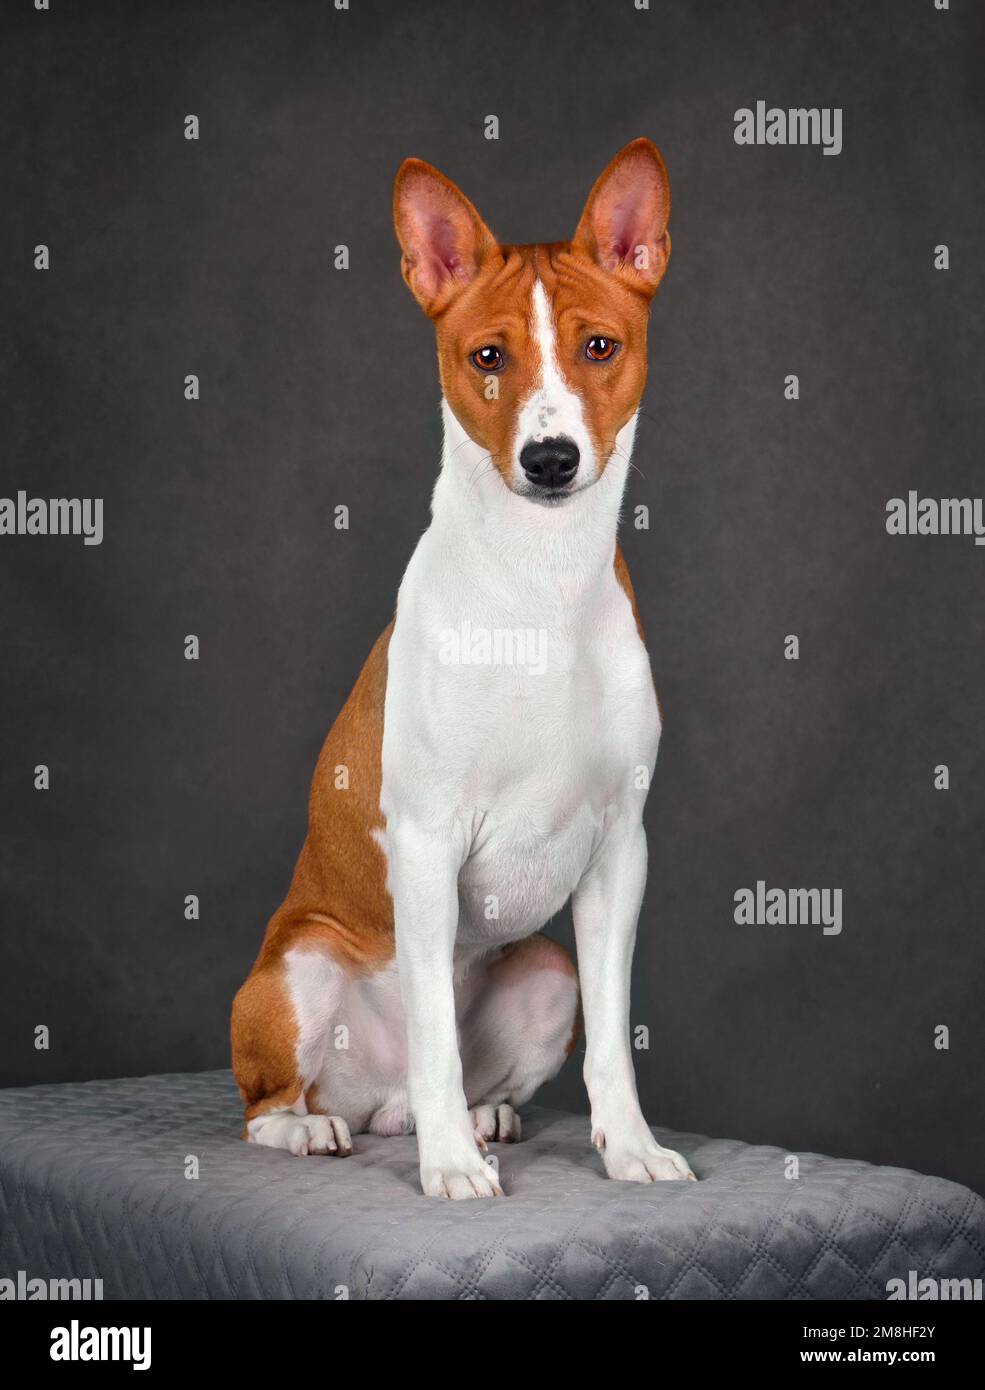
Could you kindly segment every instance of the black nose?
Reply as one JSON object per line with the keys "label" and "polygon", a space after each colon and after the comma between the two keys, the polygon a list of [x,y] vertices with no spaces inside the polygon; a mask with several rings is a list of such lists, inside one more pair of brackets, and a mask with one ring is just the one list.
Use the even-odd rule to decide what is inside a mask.
{"label": "black nose", "polygon": [[565,437],[557,437],[525,444],[520,453],[520,464],[526,476],[535,486],[546,489],[557,489],[566,485],[575,477],[579,463],[579,449],[573,441]]}

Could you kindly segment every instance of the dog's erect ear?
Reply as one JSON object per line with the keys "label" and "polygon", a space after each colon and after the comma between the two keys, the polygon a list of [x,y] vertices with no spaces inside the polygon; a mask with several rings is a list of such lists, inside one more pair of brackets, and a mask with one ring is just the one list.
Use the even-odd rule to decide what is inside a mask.
{"label": "dog's erect ear", "polygon": [[394,226],[403,252],[402,269],[405,280],[426,313],[432,317],[438,316],[460,290],[472,280],[487,257],[498,252],[496,240],[472,204],[457,187],[434,167],[419,159],[407,159],[396,175],[393,199]]}
{"label": "dog's erect ear", "polygon": [[664,273],[670,253],[670,236],[667,228],[671,204],[670,182],[662,156],[654,144],[646,138],[638,138],[628,145],[614,158],[594,184],[572,242],[588,251],[600,266],[649,296],[654,293]]}

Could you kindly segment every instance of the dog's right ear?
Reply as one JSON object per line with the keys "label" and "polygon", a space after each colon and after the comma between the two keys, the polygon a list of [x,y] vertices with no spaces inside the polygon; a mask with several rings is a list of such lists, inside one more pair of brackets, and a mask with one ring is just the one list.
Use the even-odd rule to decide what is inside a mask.
{"label": "dog's right ear", "polygon": [[402,163],[395,180],[393,199],[394,227],[403,252],[401,273],[428,317],[437,317],[460,290],[472,280],[487,257],[499,253],[496,240],[472,204],[450,180],[426,162],[411,158]]}

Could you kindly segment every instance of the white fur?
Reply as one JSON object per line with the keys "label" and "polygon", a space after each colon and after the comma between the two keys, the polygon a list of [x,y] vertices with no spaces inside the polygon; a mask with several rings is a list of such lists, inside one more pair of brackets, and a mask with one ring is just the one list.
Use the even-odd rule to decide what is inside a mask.
{"label": "white fur", "polygon": [[250,1141],[268,1147],[285,1148],[297,1156],[312,1154],[330,1154],[341,1156],[351,1152],[351,1135],[346,1121],[340,1117],[317,1114],[300,1116],[294,1111],[285,1109],[269,1112],[249,1122],[247,1127]]}
{"label": "white fur", "polygon": [[[613,566],[616,528],[636,421],[627,424],[599,480],[554,509],[540,508],[508,487],[444,402],[444,459],[433,502],[433,520],[405,571],[390,648],[383,751],[382,805],[396,921],[397,957],[407,1024],[410,1102],[416,1117],[424,1191],[444,1191],[463,1174],[482,1196],[493,1190],[469,1131],[457,1037],[452,954],[518,939],[538,929],[572,896],[587,1020],[586,1076],[594,1122],[611,1176],[649,1179],[682,1174],[654,1141],[639,1110],[628,1039],[629,968],[645,874],[645,842],[641,821],[645,790],[656,756],[661,725],[647,655]],[[519,414],[516,449],[530,432],[569,433],[597,473],[579,402],[558,371],[546,296],[538,283],[532,305],[542,359],[539,386]],[[437,659],[437,634],[468,621],[476,628],[546,630],[548,658],[543,675],[515,666],[446,665]],[[491,919],[483,909],[491,894],[498,898],[499,914]]]}
{"label": "white fur", "polygon": [[[321,1115],[309,1115],[305,1097],[310,1087],[316,1087],[318,1109],[351,1131],[391,1135],[412,1133],[415,1123],[408,1099],[406,1029],[396,966],[392,965],[365,978],[351,977],[323,951],[297,947],[285,955],[285,980],[298,1030],[297,1062],[304,1089],[293,1106],[270,1110],[247,1124],[250,1141],[300,1154],[337,1151],[321,1143]],[[470,1106],[498,1106],[510,1099],[516,1105],[527,1101],[544,1079],[558,1071],[570,1039],[576,1002],[575,983],[570,976],[550,967],[527,973],[516,984],[492,985],[489,972],[502,950],[460,950],[454,966],[455,1013],[463,1055],[468,1063],[465,1080]]]}
{"label": "white fur", "polygon": [[519,453],[525,444],[564,435],[578,446],[580,455],[579,468],[572,485],[578,488],[590,485],[598,475],[598,462],[586,422],[580,396],[570,388],[561,371],[557,356],[556,334],[550,302],[542,282],[538,278],[534,285],[531,301],[531,331],[540,359],[540,373],[537,386],[518,411],[512,463],[514,482],[523,486],[524,477],[519,461]]}
{"label": "white fur", "polygon": [[[290,953],[288,973],[306,1085],[317,1081],[319,1108],[346,1115],[353,1129],[418,1133],[422,1185],[426,1194],[465,1197],[499,1195],[498,1177],[476,1145],[476,1130],[513,1128],[503,1106],[519,1105],[560,1066],[570,1036],[576,996],[571,974],[543,968],[514,986],[489,986],[489,970],[505,945],[535,933],[572,897],[586,1024],[586,1078],[592,1109],[592,1131],[610,1176],[640,1181],[689,1175],[685,1160],[656,1144],[639,1110],[629,1044],[629,972],[647,858],[641,815],[661,731],[647,654],[614,567],[615,536],[636,420],[623,427],[607,465],[595,457],[581,406],[558,365],[548,298],[537,282],[530,313],[542,363],[538,385],[518,413],[514,454],[530,439],[566,433],[582,451],[577,491],[563,504],[546,508],[514,493],[443,401],[444,451],[429,527],[414,552],[401,585],[388,658],[381,805],[387,827],[377,838],[385,852],[396,923],[396,965],[369,980],[344,983],[337,967],[310,954]],[[441,633],[469,628],[546,634],[544,666],[451,664],[441,656]],[[314,1142],[292,1114],[267,1116],[251,1138],[307,1153]],[[332,1039],[340,1024],[348,1028],[348,1046],[340,1052]]]}

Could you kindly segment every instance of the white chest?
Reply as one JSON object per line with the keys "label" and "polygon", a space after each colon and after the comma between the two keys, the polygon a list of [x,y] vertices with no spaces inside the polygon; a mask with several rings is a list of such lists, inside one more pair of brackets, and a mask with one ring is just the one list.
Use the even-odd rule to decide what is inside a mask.
{"label": "white chest", "polygon": [[481,586],[435,571],[426,548],[422,564],[416,555],[403,586],[389,656],[383,767],[384,814],[409,814],[432,826],[444,819],[463,830],[467,853],[459,878],[461,917],[459,939],[464,943],[521,936],[539,928],[571,895],[603,836],[607,820],[627,801],[644,799],[659,741],[660,723],[647,654],[638,635],[630,604],[612,571],[600,574],[596,588],[568,607],[563,594],[542,607],[524,590],[491,595]]}

